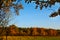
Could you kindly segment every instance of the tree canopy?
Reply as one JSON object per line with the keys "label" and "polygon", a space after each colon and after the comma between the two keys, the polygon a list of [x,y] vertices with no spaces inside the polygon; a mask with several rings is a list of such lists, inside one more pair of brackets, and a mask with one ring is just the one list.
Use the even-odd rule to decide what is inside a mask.
{"label": "tree canopy", "polygon": [[[2,7],[5,12],[9,12],[11,10],[8,8],[13,7],[14,8],[17,15],[19,14],[18,11],[19,9],[23,9],[23,5],[21,3],[22,0],[1,0],[0,3],[0,11]],[[23,0],[26,2],[24,3],[30,4],[28,3],[34,2],[36,5],[35,9],[37,9],[39,6],[41,11],[43,7],[47,8],[48,7],[52,7],[50,6],[55,5],[56,2],[60,3],[60,0]],[[60,13],[60,8],[59,8],[57,13],[55,12],[50,15],[50,17],[54,17],[58,15],[60,15],[59,11]],[[16,2],[18,3],[13,3]],[[6,11],[6,9],[7,9],[7,10]]]}
{"label": "tree canopy", "polygon": [[[21,4],[21,2],[22,0],[2,0],[0,1],[0,19],[2,19],[0,20],[0,25],[1,23],[4,23],[3,21],[1,21],[1,20],[5,20],[5,23],[6,23],[6,20],[5,19],[7,19],[8,16],[6,17],[6,15],[8,15],[7,13],[9,13],[11,10],[10,9],[11,7],[14,8],[15,11],[17,15],[19,15],[19,12],[18,12],[21,9],[25,8],[23,7],[23,4]],[[60,3],[60,0],[24,0],[26,4],[27,3],[28,4],[34,2],[36,4],[36,7],[35,7],[36,10],[39,6],[40,10],[43,10],[42,8],[44,8],[44,7],[47,8],[47,7],[50,7],[51,9],[52,5],[55,5],[56,2]],[[49,17],[55,17],[57,16],[60,15],[60,7],[57,12],[54,12],[50,14],[50,16]],[[3,11],[3,12],[2,11]],[[2,13],[1,12],[2,12]],[[3,17],[3,18],[2,18]],[[8,22],[7,23],[8,23]]]}

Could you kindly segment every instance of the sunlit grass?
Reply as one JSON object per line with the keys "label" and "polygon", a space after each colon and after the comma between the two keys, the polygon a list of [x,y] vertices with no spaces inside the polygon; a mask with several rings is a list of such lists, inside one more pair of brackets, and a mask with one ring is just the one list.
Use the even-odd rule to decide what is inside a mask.
{"label": "sunlit grass", "polygon": [[[45,37],[41,36],[9,36],[8,35],[7,40],[60,40],[60,36],[55,37],[43,36]],[[6,36],[3,36],[3,40],[6,40]]]}

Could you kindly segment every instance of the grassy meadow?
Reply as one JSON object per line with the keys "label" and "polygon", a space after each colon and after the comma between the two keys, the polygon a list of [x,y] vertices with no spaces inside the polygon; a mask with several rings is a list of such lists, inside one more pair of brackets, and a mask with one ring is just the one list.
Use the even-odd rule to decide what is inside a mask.
{"label": "grassy meadow", "polygon": [[[40,36],[9,36],[8,35],[7,40],[60,40],[60,36],[56,37],[52,37],[44,36],[46,37]],[[3,36],[3,40],[6,40],[6,36]]]}

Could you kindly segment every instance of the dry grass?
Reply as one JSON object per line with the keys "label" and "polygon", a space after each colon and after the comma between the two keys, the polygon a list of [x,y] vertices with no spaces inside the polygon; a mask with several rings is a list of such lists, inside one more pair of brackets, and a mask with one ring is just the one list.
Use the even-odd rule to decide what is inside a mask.
{"label": "dry grass", "polygon": [[[56,37],[52,37],[44,36],[46,37],[40,36],[9,36],[8,35],[7,40],[60,40],[60,36]],[[3,40],[6,40],[6,36],[3,36]]]}

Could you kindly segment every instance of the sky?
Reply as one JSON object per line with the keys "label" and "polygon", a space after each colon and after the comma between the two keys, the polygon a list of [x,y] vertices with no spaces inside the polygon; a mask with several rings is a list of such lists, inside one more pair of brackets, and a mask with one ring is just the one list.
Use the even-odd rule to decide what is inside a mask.
{"label": "sky", "polygon": [[47,8],[43,8],[41,11],[38,7],[38,9],[35,9],[36,4],[32,3],[28,4],[26,2],[25,4],[23,0],[22,2],[24,9],[20,10],[19,9],[19,13],[20,15],[14,17],[10,23],[10,25],[14,24],[19,27],[25,27],[23,28],[28,27],[34,27],[43,28],[47,28],[60,29],[60,16],[54,17],[55,18],[50,18],[49,15],[54,12],[57,11],[60,6],[59,3],[57,3],[50,8],[49,7]]}

